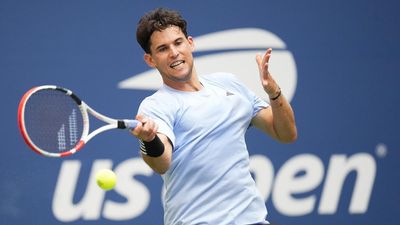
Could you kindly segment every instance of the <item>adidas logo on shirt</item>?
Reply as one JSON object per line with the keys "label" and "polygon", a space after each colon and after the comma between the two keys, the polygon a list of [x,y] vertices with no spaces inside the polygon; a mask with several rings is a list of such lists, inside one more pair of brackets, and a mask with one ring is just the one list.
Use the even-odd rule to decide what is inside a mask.
{"label": "adidas logo on shirt", "polygon": [[228,91],[226,91],[226,96],[229,96],[234,95],[234,94]]}

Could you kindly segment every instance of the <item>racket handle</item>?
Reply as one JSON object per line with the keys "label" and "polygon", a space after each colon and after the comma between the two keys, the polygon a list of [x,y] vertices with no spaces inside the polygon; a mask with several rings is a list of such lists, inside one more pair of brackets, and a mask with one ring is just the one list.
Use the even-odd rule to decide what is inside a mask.
{"label": "racket handle", "polygon": [[123,125],[121,126],[119,126],[119,128],[126,129],[134,129],[140,122],[137,120],[123,120],[118,122],[120,123],[118,124],[121,124],[121,121]]}

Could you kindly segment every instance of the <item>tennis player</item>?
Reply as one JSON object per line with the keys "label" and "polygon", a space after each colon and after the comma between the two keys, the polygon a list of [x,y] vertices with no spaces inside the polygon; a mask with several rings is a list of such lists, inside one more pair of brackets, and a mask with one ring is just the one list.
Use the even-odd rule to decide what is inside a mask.
{"label": "tennis player", "polygon": [[142,122],[132,132],[139,140],[143,159],[151,168],[162,176],[165,188],[164,205],[164,224],[169,225],[236,225],[267,224],[267,211],[264,200],[260,195],[249,170],[249,156],[245,141],[245,133],[250,126],[254,126],[280,142],[287,143],[295,141],[297,134],[293,110],[268,70],[272,50],[268,49],[264,56],[257,55],[256,60],[260,72],[261,84],[270,99],[270,103],[263,101],[239,82],[235,75],[227,73],[217,73],[199,76],[196,72],[192,54],[195,48],[195,43],[192,37],[187,35],[187,23],[177,11],[159,8],[146,14],[140,19],[137,29],[137,40],[144,51],[144,60],[149,66],[158,70],[163,80],[163,86],[154,94],[144,99],[140,105],[136,119]]}

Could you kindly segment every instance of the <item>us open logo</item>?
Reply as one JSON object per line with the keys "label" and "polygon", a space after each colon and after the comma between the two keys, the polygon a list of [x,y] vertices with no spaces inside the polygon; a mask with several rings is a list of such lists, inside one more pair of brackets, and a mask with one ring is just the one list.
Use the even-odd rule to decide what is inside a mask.
{"label": "us open logo", "polygon": [[[295,61],[291,52],[287,50],[286,44],[277,36],[269,31],[257,28],[239,28],[211,33],[194,38],[195,49],[194,58],[196,69],[199,75],[217,72],[229,72],[234,74],[249,88],[262,98],[268,99],[260,83],[258,68],[255,59],[257,53],[264,54],[267,48],[272,48],[273,50],[270,62],[270,72],[281,87],[284,94],[290,102],[293,97],[295,92],[297,81],[297,73]],[[124,89],[156,90],[161,87],[162,81],[156,69],[152,69],[135,75],[119,83],[118,87]]]}

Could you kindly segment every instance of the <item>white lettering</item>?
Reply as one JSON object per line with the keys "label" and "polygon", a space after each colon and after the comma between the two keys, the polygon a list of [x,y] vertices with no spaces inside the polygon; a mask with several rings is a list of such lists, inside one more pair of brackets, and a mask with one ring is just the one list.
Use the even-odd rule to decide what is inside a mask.
{"label": "white lettering", "polygon": [[105,192],[98,187],[95,181],[95,172],[101,169],[108,169],[112,168],[112,160],[96,160],[93,165],[85,193],[79,203],[74,204],[73,199],[81,167],[81,162],[77,160],[69,160],[62,163],[53,199],[52,208],[54,216],[59,220],[65,222],[70,222],[82,218],[86,220],[95,220],[99,219],[102,205],[104,198]]}
{"label": "white lettering", "polygon": [[[250,160],[250,169],[254,177],[256,185],[265,201],[271,196],[273,205],[277,211],[286,216],[300,216],[310,214],[317,208],[318,214],[336,214],[345,180],[352,171],[356,174],[348,212],[352,214],[359,214],[367,212],[376,174],[376,162],[372,155],[365,153],[357,153],[350,157],[342,154],[332,155],[327,166],[326,177],[324,182],[325,168],[322,161],[318,156],[311,154],[302,154],[294,156],[284,163],[276,172],[273,164],[269,158],[263,155],[251,155]],[[52,209],[54,216],[62,222],[71,222],[79,219],[86,220],[99,220],[101,216],[106,219],[117,221],[134,219],[142,214],[148,209],[151,198],[151,192],[144,184],[135,179],[137,175],[151,177],[155,174],[144,162],[141,158],[134,158],[123,161],[113,169],[118,179],[117,184],[114,191],[126,200],[120,201],[105,199],[105,192],[98,187],[95,182],[95,173],[100,169],[110,169],[114,166],[112,160],[97,160],[93,162],[86,189],[80,200],[74,203],[74,199],[82,162],[78,160],[66,160],[62,163],[53,198]],[[322,185],[321,198],[317,207],[318,196],[314,191]],[[156,191],[156,187],[152,187],[151,191]]]}
{"label": "white lettering", "polygon": [[340,196],[345,179],[351,171],[357,171],[357,177],[355,183],[349,208],[349,212],[353,214],[360,213],[365,213],[368,207],[371,194],[375,178],[376,170],[376,163],[374,159],[370,154],[364,153],[359,153],[348,158],[344,155],[333,155],[330,160],[326,180],[323,188],[321,200],[318,210],[319,214],[334,214],[337,209]]}
{"label": "white lettering", "polygon": [[53,213],[58,220],[65,222],[71,222],[79,219],[88,220],[98,220],[101,215],[103,203],[104,202],[104,207],[102,215],[104,218],[112,220],[126,220],[134,218],[142,214],[147,208],[149,204],[151,195],[147,187],[134,179],[134,176],[139,175],[151,176],[153,172],[143,161],[141,158],[133,158],[120,163],[114,170],[117,176],[117,183],[114,190],[127,200],[123,202],[115,202],[111,200],[104,200],[106,192],[97,187],[95,180],[95,175],[98,170],[103,169],[112,169],[113,164],[111,160],[98,160],[94,161],[88,181],[86,190],[82,198],[79,203],[74,203],[73,200],[80,172],[81,162],[77,160],[69,160],[63,161],[56,186],[52,207]]}
{"label": "white lettering", "polygon": [[287,161],[282,167],[277,174],[276,177],[272,199],[276,209],[282,214],[290,216],[298,216],[307,214],[312,212],[314,208],[316,200],[316,196],[314,194],[307,197],[297,198],[293,197],[293,194],[296,194],[308,192],[316,188],[321,183],[324,172],[324,166],[319,158],[310,154],[302,154],[294,157]]}
{"label": "white lettering", "polygon": [[150,202],[151,195],[147,187],[133,178],[136,175],[142,175],[149,176],[153,175],[153,170],[148,166],[145,163],[141,158],[134,158],[125,161],[120,164],[115,170],[118,179],[115,191],[123,196],[127,199],[125,203],[120,203],[109,200],[108,199],[105,203],[103,214],[104,218],[112,220],[127,220],[132,219],[142,214],[147,208]]}

